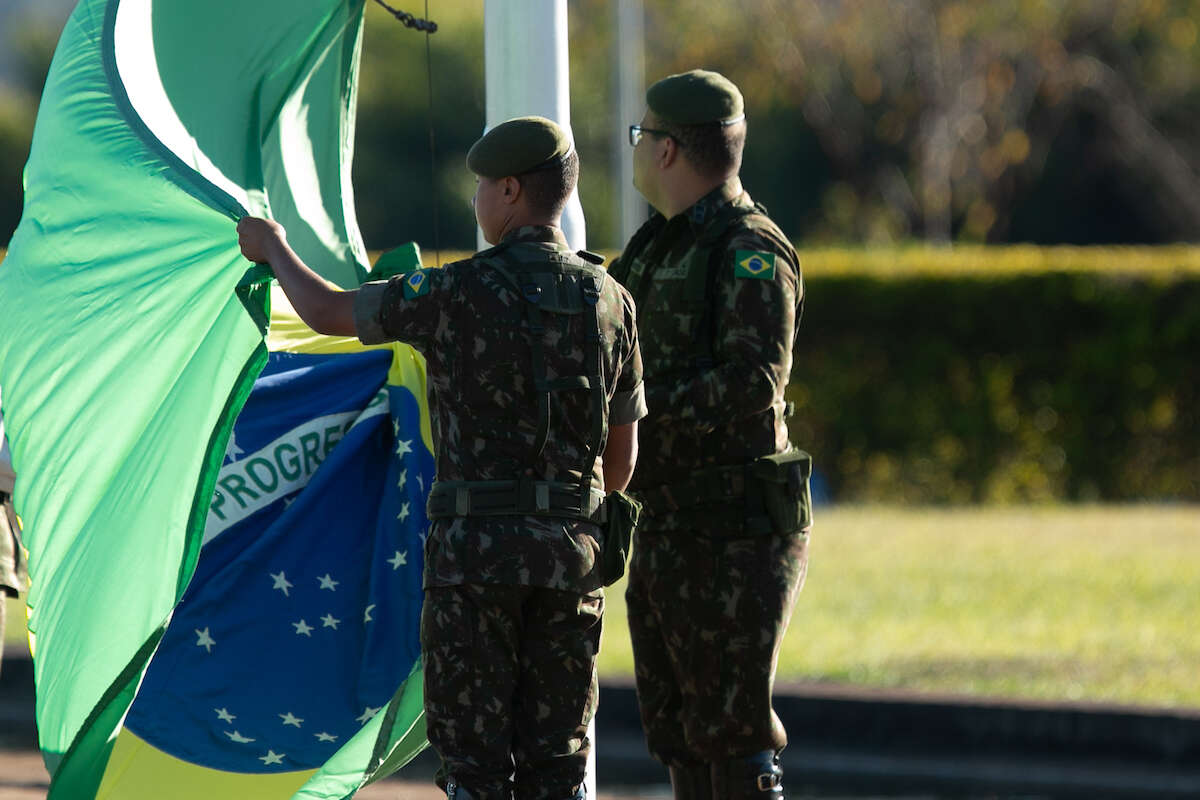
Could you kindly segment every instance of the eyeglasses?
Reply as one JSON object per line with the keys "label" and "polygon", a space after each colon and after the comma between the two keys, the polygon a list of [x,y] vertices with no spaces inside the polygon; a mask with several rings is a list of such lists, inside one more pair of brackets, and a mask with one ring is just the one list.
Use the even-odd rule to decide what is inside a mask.
{"label": "eyeglasses", "polygon": [[671,138],[674,138],[668,131],[646,128],[637,124],[629,125],[629,141],[630,145],[636,147],[644,134],[648,134]]}

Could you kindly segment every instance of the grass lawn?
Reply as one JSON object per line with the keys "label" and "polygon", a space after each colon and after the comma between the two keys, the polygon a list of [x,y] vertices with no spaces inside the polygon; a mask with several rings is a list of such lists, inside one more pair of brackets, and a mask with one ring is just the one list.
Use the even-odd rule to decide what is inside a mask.
{"label": "grass lawn", "polygon": [[[778,680],[831,683],[992,696],[1103,701],[1200,708],[1200,506],[1091,506],[954,510],[858,507],[818,508],[806,584],[799,597],[779,661]],[[621,584],[610,594],[601,657],[602,676],[633,674]]]}
{"label": "grass lawn", "polygon": [[[779,662],[779,682],[817,682],[994,696],[1102,701],[1200,708],[1200,506],[1094,506],[955,510],[840,507],[818,510],[807,583],[799,598]],[[621,583],[609,595],[600,667],[603,677],[630,677],[633,672]],[[20,643],[24,608],[10,599],[8,640]]]}

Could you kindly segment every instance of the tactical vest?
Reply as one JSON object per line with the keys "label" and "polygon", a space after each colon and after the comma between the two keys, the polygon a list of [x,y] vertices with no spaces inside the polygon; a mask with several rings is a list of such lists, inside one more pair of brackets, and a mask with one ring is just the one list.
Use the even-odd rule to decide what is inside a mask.
{"label": "tactical vest", "polygon": [[[812,524],[808,484],[812,459],[805,451],[793,450],[764,457],[747,464],[684,470],[677,481],[637,491],[637,497],[644,505],[643,521],[653,530],[656,516],[674,515],[679,526],[685,530],[708,529],[733,537],[798,531]],[[767,208],[758,202],[753,207],[728,204],[720,208],[697,237],[684,288],[684,305],[692,321],[690,367],[699,372],[714,366],[715,309],[716,287],[729,241],[740,223],[754,216],[764,222],[755,230],[785,251],[791,247],[768,216]],[[647,268],[633,274],[633,267],[665,226],[665,220],[657,214],[635,233],[626,248],[619,265],[612,273],[640,303],[651,279]],[[785,416],[792,415],[792,404],[788,402]],[[802,310],[803,298],[796,317],[798,326]]]}
{"label": "tactical vest", "polygon": [[[607,435],[607,395],[604,382],[602,340],[598,303],[607,272],[598,266],[604,258],[590,252],[540,251],[535,259],[522,259],[519,250],[503,244],[478,254],[477,258],[489,260],[479,268],[493,270],[518,293],[529,332],[534,383],[538,411],[537,430],[531,461],[542,455],[551,433],[552,393],[568,391],[587,391],[590,395],[591,426],[580,482],[538,481],[522,477],[496,481],[436,481],[428,501],[428,517],[434,519],[461,516],[548,516],[602,521],[604,491],[592,486],[595,464]],[[546,323],[563,316],[583,315],[585,320],[584,373],[548,379],[545,346]]]}
{"label": "tactical vest", "polygon": [[[751,207],[729,203],[718,210],[697,238],[695,247],[696,255],[685,279],[685,305],[692,321],[690,363],[695,370],[710,369],[714,363],[713,338],[715,334],[715,323],[713,306],[722,255],[726,252],[728,240],[738,223],[751,216],[758,216],[769,224],[759,231],[782,245],[790,247],[784,238],[776,234],[774,223],[770,221],[766,207],[759,203]],[[624,251],[634,258],[622,258],[620,268],[613,271],[612,276],[626,286],[636,301],[640,304],[649,278],[647,269],[635,275],[631,271],[634,263],[665,225],[665,220],[657,214],[636,232]]]}

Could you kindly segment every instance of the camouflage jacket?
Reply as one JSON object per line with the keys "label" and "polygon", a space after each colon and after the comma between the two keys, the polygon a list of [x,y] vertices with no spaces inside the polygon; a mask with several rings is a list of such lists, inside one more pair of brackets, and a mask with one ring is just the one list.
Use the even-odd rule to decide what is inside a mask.
{"label": "camouflage jacket", "polygon": [[[671,220],[655,213],[611,267],[610,273],[629,288],[638,306],[648,415],[639,433],[639,462],[630,487],[634,490],[682,480],[692,468],[741,464],[788,448],[784,394],[792,364],[792,351],[803,301],[803,287],[797,254],[779,228],[761,212],[741,216],[708,246],[704,234],[729,204],[752,210],[754,204],[735,177]],[[698,344],[692,340],[701,326],[687,296],[688,275],[700,269],[710,282],[707,329],[711,342]],[[697,363],[697,352],[711,354],[705,363]]]}
{"label": "camouflage jacket", "polygon": [[[354,303],[358,333],[364,344],[396,339],[412,344],[425,356],[431,393],[438,481],[510,480],[523,475],[538,480],[578,482],[587,462],[592,416],[588,391],[552,392],[550,436],[541,455],[534,454],[538,422],[529,327],[521,295],[499,270],[512,267],[501,255],[526,261],[547,260],[547,254],[569,250],[559,229],[532,225],[509,233],[500,246],[439,269],[422,269],[361,287]],[[584,592],[599,591],[597,526],[587,522],[533,517],[458,517],[436,523],[426,545],[425,586],[483,583],[517,584]],[[602,338],[600,347],[609,425],[630,423],[645,415],[641,362],[632,299],[617,282],[605,279],[597,306]],[[548,378],[584,373],[587,315],[547,315],[544,340]],[[598,458],[593,469],[593,486],[603,487],[602,464]]]}

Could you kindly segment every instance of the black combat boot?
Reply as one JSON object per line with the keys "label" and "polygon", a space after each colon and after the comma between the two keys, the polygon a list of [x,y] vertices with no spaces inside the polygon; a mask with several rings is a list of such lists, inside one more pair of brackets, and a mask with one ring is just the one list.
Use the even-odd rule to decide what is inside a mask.
{"label": "black combat boot", "polygon": [[692,764],[684,766],[669,766],[671,783],[675,800],[714,800],[713,787],[709,764]]}
{"label": "black combat boot", "polygon": [[779,755],[777,751],[767,750],[752,755],[711,764],[712,797],[722,800],[783,800],[785,796],[782,784],[782,769],[779,764]]}

